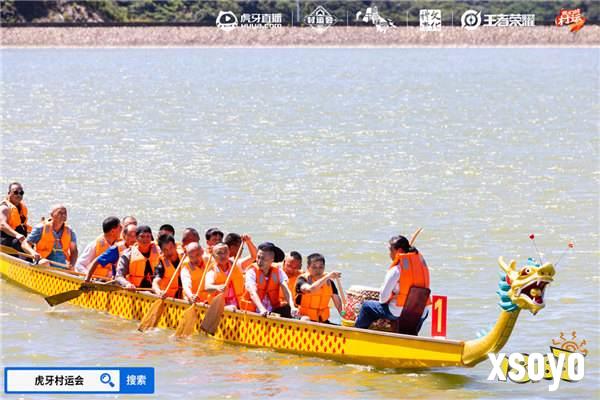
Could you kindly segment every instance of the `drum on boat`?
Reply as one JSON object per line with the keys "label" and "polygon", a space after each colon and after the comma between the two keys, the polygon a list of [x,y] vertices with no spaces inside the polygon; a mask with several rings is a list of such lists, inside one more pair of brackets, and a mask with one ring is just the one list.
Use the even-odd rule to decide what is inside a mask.
{"label": "drum on boat", "polygon": [[[345,316],[342,320],[342,325],[347,326],[354,326],[354,323],[360,311],[360,309],[364,301],[369,300],[379,300],[379,295],[380,291],[376,288],[358,285],[352,285],[346,292]],[[369,329],[392,332],[394,330],[390,321],[385,319],[380,319],[374,322],[373,322]]]}

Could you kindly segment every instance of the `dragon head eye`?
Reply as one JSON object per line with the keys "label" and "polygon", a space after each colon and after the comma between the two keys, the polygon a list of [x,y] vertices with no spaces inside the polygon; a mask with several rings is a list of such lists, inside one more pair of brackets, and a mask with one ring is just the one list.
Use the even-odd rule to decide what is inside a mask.
{"label": "dragon head eye", "polygon": [[521,277],[522,276],[526,276],[532,273],[531,269],[528,267],[523,267],[520,272]]}

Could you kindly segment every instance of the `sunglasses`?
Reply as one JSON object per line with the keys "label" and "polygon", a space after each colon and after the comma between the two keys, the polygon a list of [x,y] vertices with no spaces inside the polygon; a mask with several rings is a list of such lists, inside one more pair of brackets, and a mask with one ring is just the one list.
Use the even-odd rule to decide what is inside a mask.
{"label": "sunglasses", "polygon": [[20,195],[23,196],[25,192],[21,190],[22,191],[13,191],[12,193],[16,195]]}

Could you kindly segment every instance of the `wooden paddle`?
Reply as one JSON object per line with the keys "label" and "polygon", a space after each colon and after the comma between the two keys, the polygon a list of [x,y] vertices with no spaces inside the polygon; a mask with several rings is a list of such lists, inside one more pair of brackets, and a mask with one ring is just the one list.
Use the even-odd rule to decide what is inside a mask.
{"label": "wooden paddle", "polygon": [[82,295],[83,293],[91,291],[113,291],[118,290],[122,287],[115,285],[111,285],[116,281],[111,281],[103,284],[91,283],[93,282],[82,283],[78,289],[68,291],[54,295],[45,297],[46,302],[52,307],[63,303],[76,298]]}
{"label": "wooden paddle", "polygon": [[[175,336],[179,338],[190,336],[193,333],[199,317],[199,313],[196,307],[195,303],[185,310],[180,320],[175,333]],[[213,257],[212,253],[211,253],[208,261],[198,286],[195,296],[198,297],[201,291],[204,286],[205,277],[208,270],[212,261]]]}
{"label": "wooden paddle", "polygon": [[50,306],[53,307],[76,298],[87,292],[96,291],[104,291],[111,292],[119,290],[140,291],[144,291],[153,290],[150,288],[144,288],[126,289],[119,285],[113,285],[117,281],[114,280],[103,283],[85,282],[81,284],[79,289],[64,292],[44,298]]}
{"label": "wooden paddle", "polygon": [[[217,329],[224,311],[225,303],[225,297],[224,292],[213,298],[202,322],[200,328],[209,334],[214,335]],[[227,291],[231,276],[235,268],[237,268],[237,261],[243,249],[244,244],[243,241],[240,247],[229,272],[225,282],[224,291]]]}
{"label": "wooden paddle", "polygon": [[24,256],[29,258],[32,259],[35,257],[28,253],[21,252],[9,246],[4,245],[0,245],[0,248],[3,253],[6,253],[11,255],[15,255]]}
{"label": "wooden paddle", "polygon": [[421,227],[414,232],[409,242],[409,245],[412,246],[413,246],[418,236],[421,232],[424,229]]}
{"label": "wooden paddle", "polygon": [[[1,244],[0,248],[2,252],[12,255],[16,255],[26,257],[31,259],[35,258],[31,254],[20,252],[13,248]],[[76,275],[86,275],[69,269],[69,265],[45,259],[49,264],[59,268],[65,272],[70,273]],[[40,266],[44,266],[43,264],[39,264]]]}
{"label": "wooden paddle", "polygon": [[[139,331],[143,332],[148,329],[156,327],[161,316],[164,311],[165,305],[165,301],[162,297],[153,303],[150,308],[148,312],[142,318],[138,327]],[[180,261],[167,286],[165,291],[168,291],[177,277],[180,269],[187,257],[186,254]],[[166,270],[166,265],[163,264],[165,268]]]}
{"label": "wooden paddle", "polygon": [[[70,267],[66,264],[65,264],[49,260],[47,260],[50,265],[53,265],[58,268],[49,267],[48,265],[40,264],[33,264],[40,268],[46,268],[51,270],[55,270],[72,275],[79,276],[87,276],[87,274],[68,269]],[[17,255],[27,257],[33,259],[34,257],[29,254],[20,252],[10,247],[5,246],[1,244],[0,249],[1,251],[10,255]],[[110,278],[100,277],[94,277],[95,279],[109,282]]]}

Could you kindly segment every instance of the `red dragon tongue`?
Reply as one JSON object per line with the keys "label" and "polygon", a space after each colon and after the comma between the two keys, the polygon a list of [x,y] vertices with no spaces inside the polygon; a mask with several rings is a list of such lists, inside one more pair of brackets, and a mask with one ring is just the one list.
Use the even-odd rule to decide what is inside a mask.
{"label": "red dragon tongue", "polygon": [[510,278],[507,273],[506,278],[506,282],[508,285],[512,285],[510,284],[512,283]]}
{"label": "red dragon tongue", "polygon": [[543,300],[541,296],[538,296],[534,298],[534,301],[538,304],[542,304],[543,302]]}

